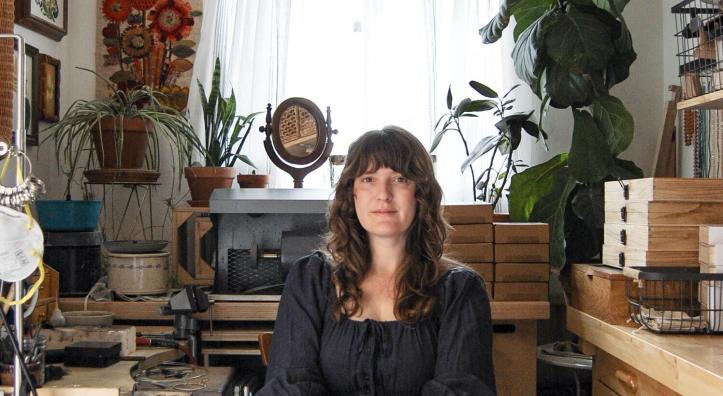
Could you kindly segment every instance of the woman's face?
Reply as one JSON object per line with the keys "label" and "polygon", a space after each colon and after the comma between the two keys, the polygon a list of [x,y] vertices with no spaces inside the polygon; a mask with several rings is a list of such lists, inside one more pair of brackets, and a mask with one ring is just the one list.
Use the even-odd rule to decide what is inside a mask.
{"label": "woman's face", "polygon": [[385,167],[381,167],[374,172],[370,171],[355,178],[353,185],[354,202],[356,214],[362,226],[368,233],[370,240],[377,238],[395,238],[403,240],[414,219],[416,210],[415,183],[400,173]]}

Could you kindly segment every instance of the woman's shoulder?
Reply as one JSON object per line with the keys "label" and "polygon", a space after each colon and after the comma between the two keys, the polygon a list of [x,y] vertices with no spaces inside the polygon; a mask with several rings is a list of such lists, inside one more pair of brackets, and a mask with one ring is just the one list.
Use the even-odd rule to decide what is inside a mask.
{"label": "woman's shoulder", "polygon": [[462,295],[484,294],[486,296],[487,292],[483,278],[477,273],[468,267],[454,262],[446,263],[447,268],[445,272],[442,276],[439,283],[439,295],[446,300],[453,299]]}
{"label": "woman's shoulder", "polygon": [[320,251],[315,252],[300,258],[292,265],[286,279],[286,283],[294,286],[307,287],[326,288],[330,279],[331,267],[324,253]]}

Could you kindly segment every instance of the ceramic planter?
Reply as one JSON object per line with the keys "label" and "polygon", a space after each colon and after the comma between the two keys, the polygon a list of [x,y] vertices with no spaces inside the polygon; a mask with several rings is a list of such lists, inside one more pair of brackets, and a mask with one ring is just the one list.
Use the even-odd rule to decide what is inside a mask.
{"label": "ceramic planter", "polygon": [[237,172],[235,168],[231,167],[186,167],[184,171],[189,187],[192,199],[188,202],[192,206],[208,207],[210,197],[214,189],[219,188],[231,188]]}

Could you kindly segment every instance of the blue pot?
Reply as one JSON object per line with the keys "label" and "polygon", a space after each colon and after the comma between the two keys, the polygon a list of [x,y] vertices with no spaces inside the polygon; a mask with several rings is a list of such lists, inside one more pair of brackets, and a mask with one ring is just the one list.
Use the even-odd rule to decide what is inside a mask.
{"label": "blue pot", "polygon": [[38,217],[38,221],[43,231],[94,231],[98,223],[102,202],[99,200],[39,200],[35,202]]}

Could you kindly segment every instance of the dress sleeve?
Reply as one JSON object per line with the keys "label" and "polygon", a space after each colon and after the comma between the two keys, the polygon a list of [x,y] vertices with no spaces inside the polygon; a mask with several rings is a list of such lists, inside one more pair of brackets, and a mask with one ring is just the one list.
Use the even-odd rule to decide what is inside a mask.
{"label": "dress sleeve", "polygon": [[325,280],[328,275],[327,265],[318,253],[301,259],[292,266],[287,277],[275,323],[270,352],[270,360],[266,375],[265,385],[256,395],[261,396],[279,396],[283,395],[306,396],[320,396],[329,394],[319,366],[319,357],[320,341],[328,293],[328,284]]}
{"label": "dress sleeve", "polygon": [[492,358],[492,327],[489,300],[482,279],[474,272],[462,269],[456,269],[444,279],[444,290],[441,294],[439,320],[438,347],[434,378],[427,382],[422,389],[422,396],[441,395],[447,396],[464,395],[496,395],[496,389]]}

